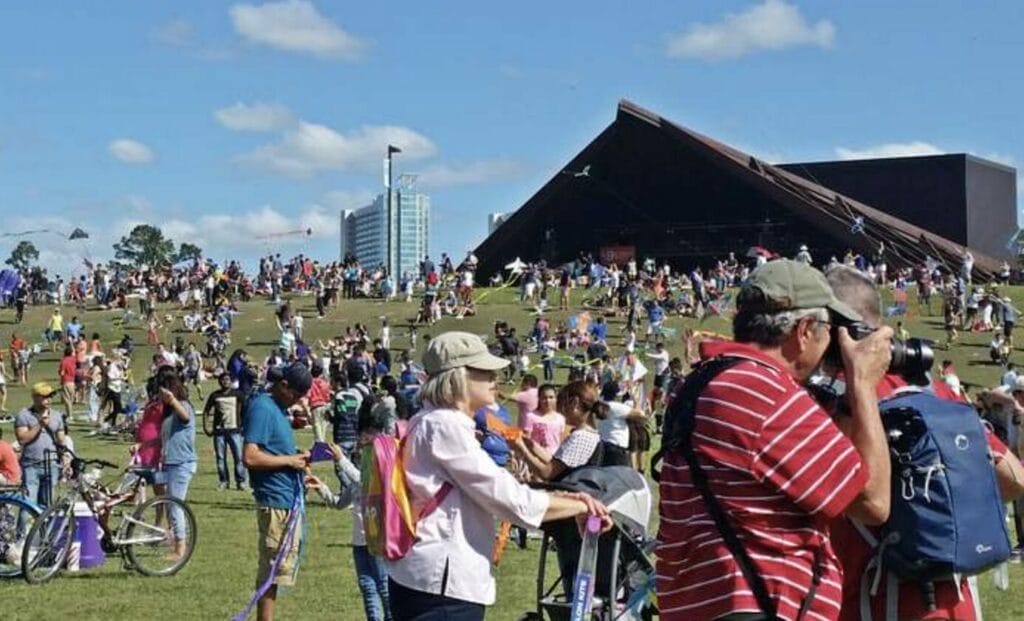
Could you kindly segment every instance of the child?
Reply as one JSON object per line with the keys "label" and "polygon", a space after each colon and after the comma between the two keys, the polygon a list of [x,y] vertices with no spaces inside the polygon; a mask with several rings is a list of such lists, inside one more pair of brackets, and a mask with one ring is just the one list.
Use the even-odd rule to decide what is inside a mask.
{"label": "child", "polygon": [[543,369],[544,382],[552,382],[554,379],[554,361],[556,343],[551,340],[542,340],[540,348],[541,358]]}
{"label": "child", "polygon": [[153,309],[150,309],[149,315],[147,319],[148,323],[147,336],[147,344],[154,347],[159,341],[159,331],[162,327]]}
{"label": "child", "polygon": [[[362,508],[361,473],[338,445],[331,443],[330,447],[334,456],[336,474],[341,484],[339,492],[335,495],[323,481],[314,476],[307,477],[307,484],[310,488],[315,489],[328,506],[335,509],[351,508],[353,516],[352,536],[351,540],[357,581],[363,598],[365,616],[368,621],[382,621],[391,619],[388,589],[388,570],[384,560],[371,554],[366,545]],[[360,417],[358,429],[359,433],[358,446],[362,448],[372,443],[374,437],[381,433],[394,434],[394,400],[386,396],[368,412]]]}
{"label": "child", "polygon": [[4,434],[0,427],[0,486],[17,486],[21,484],[22,474],[18,458],[10,444],[2,439]]}
{"label": "child", "polygon": [[381,344],[384,349],[390,349],[390,328],[387,317],[382,317],[382,324],[379,337]]}

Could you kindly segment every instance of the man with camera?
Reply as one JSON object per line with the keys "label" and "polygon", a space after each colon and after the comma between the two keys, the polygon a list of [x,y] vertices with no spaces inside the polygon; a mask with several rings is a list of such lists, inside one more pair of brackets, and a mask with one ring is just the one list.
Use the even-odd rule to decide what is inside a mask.
{"label": "man with camera", "polygon": [[[877,405],[876,386],[889,365],[891,330],[885,327],[855,342],[841,325],[859,321],[862,317],[835,298],[823,275],[812,267],[790,260],[776,260],[753,271],[737,297],[737,313],[733,321],[734,342],[702,343],[702,363],[675,394],[666,413],[664,461],[660,482],[657,584],[660,615],[665,619],[763,620],[840,617],[841,573],[826,523],[843,513],[869,524],[881,524],[888,518],[890,498],[890,463]],[[803,386],[835,337],[844,363],[851,422],[845,436]]]}
{"label": "man with camera", "polygon": [[[871,618],[886,619],[888,606],[887,580],[879,580],[877,587],[867,594],[863,591],[872,587],[871,583],[862,581],[869,563],[877,552],[846,516],[832,523],[832,540],[843,570],[843,592],[841,621],[859,621],[862,617],[863,597],[867,595]],[[934,610],[923,597],[919,582],[903,582],[895,599],[895,618],[934,621],[945,620],[972,621],[978,617],[975,599],[967,579],[963,578],[958,584],[951,580],[934,581]],[[910,383],[923,384],[939,398],[954,401],[963,401],[945,382],[925,375],[932,363],[931,350],[910,338],[909,346],[899,347],[892,357],[890,368],[877,384],[878,399],[884,399],[907,387]],[[872,280],[859,271],[842,265],[828,270],[826,277],[837,299],[849,306],[862,317],[862,323],[853,329],[862,333],[877,330],[883,325],[881,298]],[[1008,501],[1024,492],[1024,471],[1020,463],[999,439],[990,434],[988,438],[989,449],[996,464],[996,480],[1004,499]],[[868,527],[867,532],[877,539],[878,531]],[[837,374],[836,368],[826,370]]]}

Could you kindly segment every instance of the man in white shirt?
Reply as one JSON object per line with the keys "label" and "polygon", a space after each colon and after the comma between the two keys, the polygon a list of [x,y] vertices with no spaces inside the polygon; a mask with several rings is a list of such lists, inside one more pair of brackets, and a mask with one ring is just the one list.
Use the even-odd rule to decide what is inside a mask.
{"label": "man in white shirt", "polygon": [[615,382],[609,382],[601,389],[601,400],[609,407],[609,415],[598,423],[598,429],[603,445],[604,454],[603,465],[610,466],[615,465],[630,466],[629,450],[630,438],[629,420],[636,420],[645,418],[644,413],[630,405],[619,400],[619,385]]}

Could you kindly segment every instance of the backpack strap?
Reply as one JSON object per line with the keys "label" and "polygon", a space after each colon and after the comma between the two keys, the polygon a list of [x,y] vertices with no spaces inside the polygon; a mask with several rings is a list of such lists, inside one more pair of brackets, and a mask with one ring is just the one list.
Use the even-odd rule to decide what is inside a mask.
{"label": "backpack strap", "polygon": [[[692,443],[692,436],[696,423],[696,406],[700,395],[711,381],[719,374],[746,359],[737,357],[722,356],[704,362],[687,378],[675,399],[681,399],[680,405],[671,408],[677,413],[678,419],[665,421],[665,430],[662,448],[652,461],[652,476],[656,458],[659,462],[665,452],[678,449],[686,461],[690,471],[691,480],[700,493],[706,507],[726,545],[736,561],[762,612],[773,621],[778,619],[777,605],[768,592],[767,585],[754,564],[722,506],[711,490],[707,475],[700,464]],[[812,581],[796,618],[801,620],[808,611],[822,578],[823,554],[820,542],[812,560]]]}
{"label": "backpack strap", "polygon": [[[417,523],[427,517],[438,509],[454,486],[448,481],[443,481],[440,488],[422,507],[416,517]],[[398,457],[400,462],[404,459],[404,450],[406,442],[413,430],[414,426],[411,421],[407,429],[405,435],[400,438],[398,444]],[[404,463],[401,466],[404,471]],[[420,419],[416,419],[418,424]]]}
{"label": "backpack strap", "polygon": [[689,435],[692,431],[692,414],[690,423],[691,427],[684,438],[680,418],[669,414],[673,411],[692,412],[701,393],[708,384],[720,373],[744,360],[743,358],[720,356],[703,362],[679,383],[679,390],[671,397],[671,401],[679,400],[684,406],[677,408],[670,408],[666,411],[662,432],[662,444],[652,457],[650,465],[651,475],[654,481],[659,482],[661,477],[661,471],[658,465],[669,451],[680,447],[683,442],[689,443]]}
{"label": "backpack strap", "polygon": [[[679,420],[672,420],[672,437],[666,429],[663,451],[676,449],[680,450],[690,470],[690,476],[727,547],[739,566],[762,612],[773,621],[778,619],[776,603],[772,599],[763,580],[720,503],[711,490],[707,475],[700,464],[692,444],[692,435],[696,423],[695,416],[696,405],[700,395],[714,377],[723,371],[739,362],[738,358],[721,357],[707,361],[688,377],[681,392],[674,398],[683,400],[680,405],[673,408],[679,415]],[[670,424],[666,419],[666,428]]]}

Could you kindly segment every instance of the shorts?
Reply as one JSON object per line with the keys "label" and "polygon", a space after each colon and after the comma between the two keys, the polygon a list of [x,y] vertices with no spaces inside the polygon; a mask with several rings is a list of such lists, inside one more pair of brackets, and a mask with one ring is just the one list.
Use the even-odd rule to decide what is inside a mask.
{"label": "shorts", "polygon": [[[257,519],[259,534],[258,542],[259,556],[256,585],[257,590],[268,579],[276,556],[286,534],[290,510],[266,507],[257,507]],[[295,582],[295,571],[298,559],[302,533],[302,526],[301,521],[296,527],[295,533],[289,550],[282,560],[272,584],[283,586],[293,586]]]}
{"label": "shorts", "polygon": [[1004,336],[1008,337],[1012,337],[1012,332],[1015,326],[1014,322],[1004,322],[1003,327],[1003,332]]}
{"label": "shorts", "polygon": [[71,404],[74,402],[75,390],[75,383],[62,383],[62,392],[63,402],[66,404]]}

